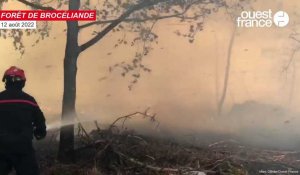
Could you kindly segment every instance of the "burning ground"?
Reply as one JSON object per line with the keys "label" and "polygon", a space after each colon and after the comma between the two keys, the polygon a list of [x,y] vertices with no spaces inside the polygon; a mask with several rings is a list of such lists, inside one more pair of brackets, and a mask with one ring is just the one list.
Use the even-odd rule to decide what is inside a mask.
{"label": "burning ground", "polygon": [[[88,175],[123,174],[174,174],[197,175],[208,174],[235,175],[278,174],[300,174],[300,153],[298,147],[299,143],[296,131],[288,130],[286,134],[279,135],[271,127],[267,128],[267,124],[261,121],[259,125],[255,123],[264,116],[266,121],[269,118],[277,118],[277,121],[282,121],[282,125],[278,124],[276,125],[279,130],[284,130],[290,124],[296,124],[297,120],[293,120],[294,114],[286,115],[287,111],[277,106],[261,104],[253,101],[235,105],[228,114],[227,120],[237,121],[240,125],[234,132],[224,132],[206,131],[190,133],[184,133],[178,130],[176,132],[161,128],[159,131],[146,132],[140,127],[130,124],[130,121],[140,118],[144,120],[151,120],[150,125],[156,125],[156,121],[153,116],[146,113],[135,113],[118,118],[113,124],[106,126],[100,126],[95,122],[87,124],[80,124],[77,130],[76,152],[77,162],[68,166],[55,162],[58,132],[52,128],[48,137],[45,141],[36,144],[43,175],[68,174]],[[84,128],[93,128],[90,133]],[[233,126],[230,128],[234,128],[234,122],[230,122]],[[254,123],[253,128],[248,124]]]}
{"label": "burning ground", "polygon": [[[87,136],[82,135],[77,138],[80,145],[76,150],[77,163],[69,165],[58,164],[55,160],[55,148],[57,144],[54,139],[49,139],[38,145],[38,150],[40,162],[42,169],[42,174],[46,175],[63,174],[76,174],[80,175],[87,174],[92,175],[99,174],[190,174],[214,174],[243,175],[268,174],[261,172],[271,170],[296,172],[300,170],[300,153],[295,151],[284,151],[259,148],[245,145],[236,140],[231,139],[227,139],[204,145],[202,142],[200,147],[190,143],[176,140],[171,137],[165,137],[161,138],[141,135],[139,135],[133,131],[126,131],[115,133],[105,130],[95,130]],[[275,173],[278,174],[286,174],[284,173]]]}

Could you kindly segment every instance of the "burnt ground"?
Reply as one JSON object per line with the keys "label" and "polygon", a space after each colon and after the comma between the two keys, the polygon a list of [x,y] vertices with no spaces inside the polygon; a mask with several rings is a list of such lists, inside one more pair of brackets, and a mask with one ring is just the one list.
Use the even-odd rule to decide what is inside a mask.
{"label": "burnt ground", "polygon": [[115,132],[106,130],[93,130],[89,135],[83,132],[78,134],[76,140],[76,163],[72,164],[61,164],[56,161],[57,143],[56,138],[57,132],[52,133],[47,139],[36,144],[36,147],[42,171],[42,175],[104,175],[108,174],[133,175],[149,175],[170,175],[172,174],[201,175],[205,174],[210,175],[235,175],[278,174],[300,174],[300,152],[267,149],[244,145],[235,140],[228,138],[207,144],[203,144],[196,146],[190,142],[176,140],[170,137],[159,137],[140,135],[132,131]]}

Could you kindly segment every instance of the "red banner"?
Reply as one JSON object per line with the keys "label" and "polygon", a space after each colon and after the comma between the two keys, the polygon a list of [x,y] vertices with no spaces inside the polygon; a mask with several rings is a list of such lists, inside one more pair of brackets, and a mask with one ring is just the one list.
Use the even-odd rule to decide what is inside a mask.
{"label": "red banner", "polygon": [[52,10],[48,11],[40,10],[0,10],[0,20],[5,21],[95,21],[96,19],[96,10]]}

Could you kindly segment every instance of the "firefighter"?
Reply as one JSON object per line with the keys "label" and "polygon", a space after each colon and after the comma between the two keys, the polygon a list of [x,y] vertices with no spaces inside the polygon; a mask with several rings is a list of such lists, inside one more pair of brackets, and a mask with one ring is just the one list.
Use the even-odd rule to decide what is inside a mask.
{"label": "firefighter", "polygon": [[26,79],[23,69],[13,66],[6,70],[2,80],[5,84],[5,90],[0,93],[0,175],[7,175],[14,169],[18,175],[39,175],[39,169],[32,144],[33,136],[38,140],[43,139],[46,135],[46,130],[45,119],[43,114],[34,98],[22,90],[25,85]]}

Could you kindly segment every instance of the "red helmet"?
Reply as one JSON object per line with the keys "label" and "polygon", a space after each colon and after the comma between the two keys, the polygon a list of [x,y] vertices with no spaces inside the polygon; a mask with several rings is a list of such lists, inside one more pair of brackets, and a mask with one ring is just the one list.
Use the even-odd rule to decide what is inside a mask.
{"label": "red helmet", "polygon": [[2,81],[5,82],[5,79],[8,77],[17,78],[16,81],[26,81],[26,79],[25,75],[24,70],[21,69],[15,66],[11,66],[8,70],[5,71]]}

